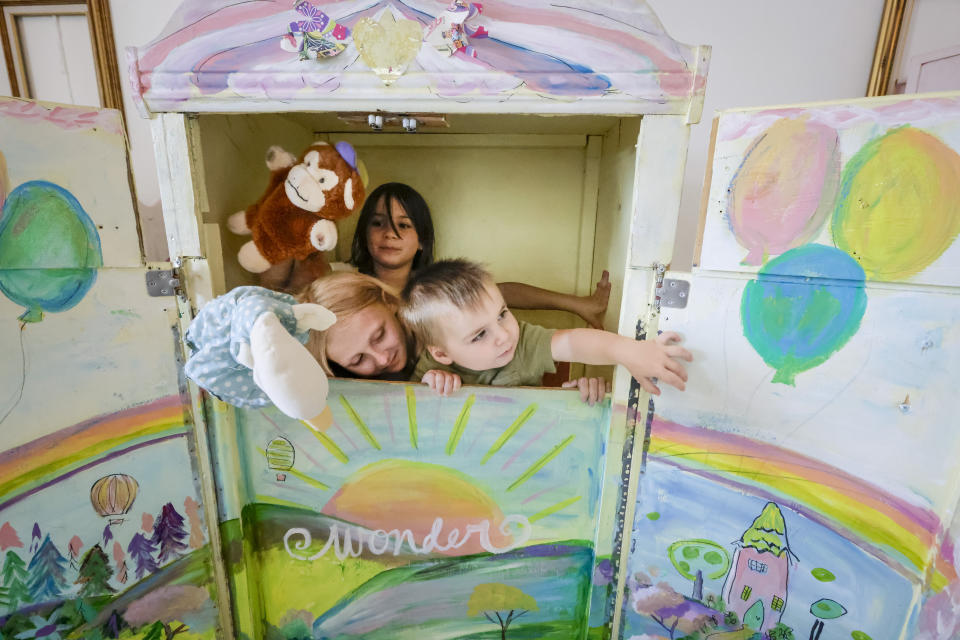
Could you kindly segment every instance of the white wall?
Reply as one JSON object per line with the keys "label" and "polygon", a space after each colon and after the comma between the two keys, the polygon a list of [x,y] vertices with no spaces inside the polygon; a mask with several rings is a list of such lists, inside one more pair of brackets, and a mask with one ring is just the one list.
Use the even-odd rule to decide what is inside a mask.
{"label": "white wall", "polygon": [[157,173],[153,150],[149,121],[141,117],[132,101],[126,64],[125,48],[129,46],[142,46],[150,42],[160,33],[179,4],[173,0],[156,1],[150,0],[111,0],[110,7],[120,73],[133,172],[146,256],[147,260],[166,260],[168,256],[163,225]]}
{"label": "white wall", "polygon": [[811,0],[801,3],[772,0],[738,0],[734,2],[720,2],[716,0],[648,0],[669,34],[675,39],[688,44],[710,44],[713,48],[707,79],[706,94],[702,120],[692,128],[677,237],[672,268],[679,270],[689,270],[698,228],[701,187],[706,166],[712,118],[715,111],[723,109],[862,97],[866,91],[883,5],[883,0],[858,0],[854,2],[837,2],[833,0]]}

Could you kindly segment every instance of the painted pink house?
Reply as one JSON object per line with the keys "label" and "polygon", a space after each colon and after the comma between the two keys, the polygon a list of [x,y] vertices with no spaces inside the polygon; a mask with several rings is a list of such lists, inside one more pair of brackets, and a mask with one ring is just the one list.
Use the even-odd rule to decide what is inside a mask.
{"label": "painted pink house", "polygon": [[762,633],[771,629],[779,622],[785,609],[787,601],[788,579],[792,553],[789,548],[784,520],[777,504],[770,502],[735,544],[736,548],[730,569],[725,580],[722,595],[728,610],[735,612],[744,624]]}

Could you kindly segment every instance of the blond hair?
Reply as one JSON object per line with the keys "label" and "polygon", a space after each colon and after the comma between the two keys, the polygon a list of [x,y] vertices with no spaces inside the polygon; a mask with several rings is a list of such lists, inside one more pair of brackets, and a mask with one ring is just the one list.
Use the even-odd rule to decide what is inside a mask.
{"label": "blond hair", "polygon": [[401,295],[400,318],[423,346],[442,346],[442,328],[452,308],[477,309],[489,296],[487,286],[496,286],[491,275],[479,264],[462,259],[440,261],[421,269],[410,278]]}
{"label": "blond hair", "polygon": [[[400,302],[395,290],[373,277],[352,272],[336,272],[311,282],[297,297],[300,302],[321,304],[335,314],[339,322],[344,320],[370,306],[376,304],[382,304],[393,312],[397,312]],[[327,343],[328,331],[319,331],[311,330],[306,344],[307,348],[328,375],[334,375],[327,356]]]}

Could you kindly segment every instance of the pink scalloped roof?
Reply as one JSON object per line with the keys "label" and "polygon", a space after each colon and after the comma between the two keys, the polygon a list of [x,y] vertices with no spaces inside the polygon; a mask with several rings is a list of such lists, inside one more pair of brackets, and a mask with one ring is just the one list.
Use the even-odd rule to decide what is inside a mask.
{"label": "pink scalloped roof", "polygon": [[[693,101],[703,100],[708,48],[686,46],[671,39],[649,7],[640,0],[547,2],[543,0],[486,0],[482,14],[471,20],[471,27],[484,26],[490,37],[470,40],[477,57],[459,52],[447,58],[425,42],[404,75],[388,88],[367,68],[350,39],[346,50],[328,60],[302,60],[279,45],[291,22],[301,17],[290,0],[185,0],[159,37],[144,47],[127,49],[134,92],[148,111],[275,111],[361,109],[372,108],[472,112],[649,113],[686,113]],[[312,1],[313,5],[349,29],[363,17],[377,18],[386,10],[426,26],[449,5],[444,0],[372,1]]]}

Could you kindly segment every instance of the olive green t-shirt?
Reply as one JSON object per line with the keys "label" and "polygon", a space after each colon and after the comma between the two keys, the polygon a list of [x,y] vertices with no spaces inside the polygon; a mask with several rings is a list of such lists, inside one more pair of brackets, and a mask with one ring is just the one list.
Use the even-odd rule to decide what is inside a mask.
{"label": "olive green t-shirt", "polygon": [[554,373],[556,369],[552,356],[551,341],[555,330],[519,321],[519,338],[513,359],[501,368],[479,371],[464,368],[456,364],[444,365],[437,362],[425,348],[418,361],[411,379],[419,382],[427,371],[435,369],[456,373],[460,376],[463,384],[503,386],[541,386],[544,373]]}

